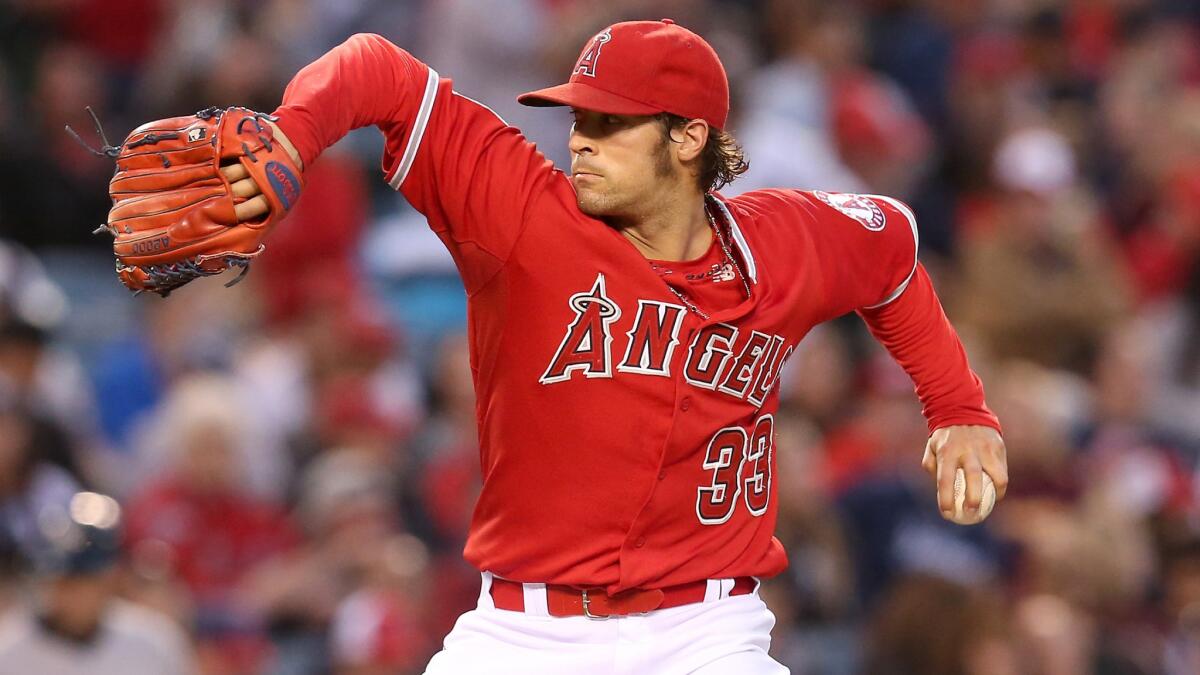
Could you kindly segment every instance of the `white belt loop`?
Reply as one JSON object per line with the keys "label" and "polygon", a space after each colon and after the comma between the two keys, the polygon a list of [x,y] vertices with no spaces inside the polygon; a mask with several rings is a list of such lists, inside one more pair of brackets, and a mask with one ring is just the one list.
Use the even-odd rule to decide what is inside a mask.
{"label": "white belt loop", "polygon": [[549,616],[547,600],[546,583],[523,583],[523,595],[525,611],[526,615],[544,617]]}
{"label": "white belt loop", "polygon": [[493,574],[484,570],[481,574],[482,580],[481,590],[478,602],[479,608],[495,609],[495,604],[490,592],[492,585]]}
{"label": "white belt loop", "polygon": [[706,603],[713,602],[721,598],[721,580],[717,579],[708,579],[706,582],[706,589],[703,601]]}
{"label": "white belt loop", "polygon": [[724,578],[720,579],[710,579],[706,581],[706,590],[703,602],[707,603],[712,602],[730,597],[731,592],[734,588],[736,581],[734,578]]}

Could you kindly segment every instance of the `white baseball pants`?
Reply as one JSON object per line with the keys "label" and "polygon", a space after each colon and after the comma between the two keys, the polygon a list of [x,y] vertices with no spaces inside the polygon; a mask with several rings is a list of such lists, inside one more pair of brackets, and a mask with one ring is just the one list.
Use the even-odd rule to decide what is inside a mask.
{"label": "white baseball pants", "polygon": [[537,585],[526,585],[525,613],[496,609],[490,595],[491,576],[485,572],[478,608],[462,615],[444,642],[444,648],[429,662],[425,675],[463,675],[467,674],[510,675],[784,675],[790,671],[767,655],[775,618],[756,592],[745,595],[722,597],[719,582],[709,582],[717,590],[702,602],[635,615],[598,620],[585,617],[552,617],[546,612],[543,588],[539,607]]}

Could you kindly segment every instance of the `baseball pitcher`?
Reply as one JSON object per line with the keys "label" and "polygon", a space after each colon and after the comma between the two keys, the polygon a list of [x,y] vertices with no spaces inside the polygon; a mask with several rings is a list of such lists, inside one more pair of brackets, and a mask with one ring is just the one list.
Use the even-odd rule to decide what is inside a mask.
{"label": "baseball pitcher", "polygon": [[483,576],[478,607],[462,616],[427,673],[729,673],[748,675],[787,672],[767,654],[774,618],[757,594],[759,580],[780,573],[788,562],[775,530],[774,429],[779,373],[806,333],[819,323],[855,311],[912,378],[931,432],[922,465],[934,477],[941,513],[952,514],[956,471],[966,472],[966,509],[979,509],[986,472],[1002,497],[1008,479],[999,424],[917,257],[918,228],[911,210],[896,198],[771,188],[728,199],[716,191],[746,168],[727,127],[729,100],[726,72],[713,49],[695,34],[666,19],[613,24],[588,40],[567,83],[522,95],[523,104],[571,108],[570,174],[562,172],[487,107],[455,91],[451,81],[379,35],[357,34],[297,73],[271,116],[234,107],[149,123],[103,151],[118,160],[107,231],[114,235],[119,278],[132,289],[164,293],[194,278],[250,265],[268,233],[300,196],[304,168],[353,128],[376,125],[387,139],[381,168],[388,183],[419,210],[452,254],[468,292],[470,361],[476,390],[483,484],[464,554]]}

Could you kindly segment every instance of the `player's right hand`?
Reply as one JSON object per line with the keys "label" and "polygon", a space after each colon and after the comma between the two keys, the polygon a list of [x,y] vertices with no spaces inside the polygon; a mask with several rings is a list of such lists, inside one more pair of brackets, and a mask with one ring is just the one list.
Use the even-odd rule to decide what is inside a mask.
{"label": "player's right hand", "polygon": [[[238,222],[250,221],[268,212],[269,204],[261,189],[250,176],[245,167],[240,163],[222,167],[220,171],[231,183],[234,196],[243,200],[234,207]],[[282,145],[297,167],[303,171],[304,167],[300,155],[293,144],[275,123],[267,121],[273,132],[273,138]]]}
{"label": "player's right hand", "polygon": [[949,520],[953,518],[955,507],[954,483],[957,470],[963,469],[966,481],[964,508],[971,511],[977,511],[982,501],[983,489],[982,475],[985,471],[994,483],[998,500],[1003,498],[1008,484],[1008,474],[1005,443],[999,432],[990,427],[977,425],[954,425],[936,429],[929,438],[922,462],[922,466],[936,482],[939,509],[943,517]]}

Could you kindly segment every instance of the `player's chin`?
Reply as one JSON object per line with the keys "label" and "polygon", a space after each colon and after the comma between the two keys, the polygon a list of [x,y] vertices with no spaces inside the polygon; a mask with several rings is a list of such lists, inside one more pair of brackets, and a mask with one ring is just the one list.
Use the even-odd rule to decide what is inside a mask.
{"label": "player's chin", "polygon": [[605,196],[590,190],[584,189],[578,189],[576,193],[577,203],[580,210],[585,214],[592,217],[602,217],[610,214],[610,200],[605,198]]}

